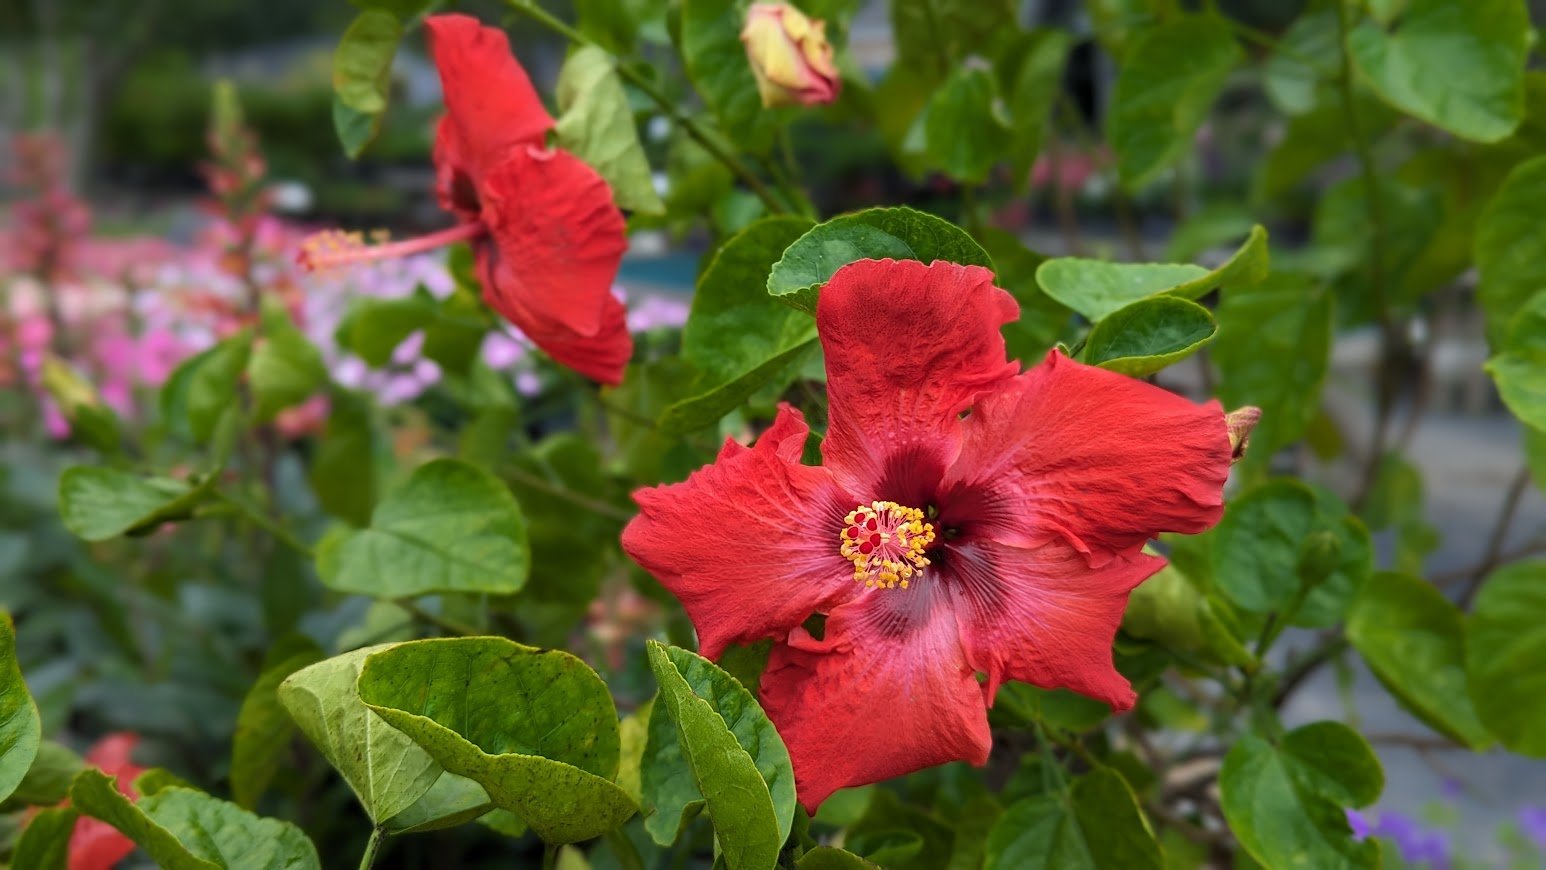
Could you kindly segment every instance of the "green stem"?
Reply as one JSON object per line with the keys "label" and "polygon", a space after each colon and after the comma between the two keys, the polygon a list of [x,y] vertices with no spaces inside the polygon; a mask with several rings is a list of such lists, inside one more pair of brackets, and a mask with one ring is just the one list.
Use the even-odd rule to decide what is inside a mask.
{"label": "green stem", "polygon": [[367,843],[359,864],[359,870],[371,870],[377,857],[381,845],[384,839],[383,831],[379,828],[374,828]]}
{"label": "green stem", "polygon": [[561,499],[598,515],[625,523],[632,518],[632,513],[605,502],[580,494],[512,465],[503,468],[502,473],[506,478]]}
{"label": "green stem", "polygon": [[242,518],[268,532],[277,540],[309,559],[314,558],[314,550],[283,526],[249,504],[245,500],[215,489],[212,493],[222,502],[233,507]]}
{"label": "green stem", "polygon": [[[663,113],[713,156],[726,166],[751,189],[773,214],[787,213],[787,209],[766,185],[739,160],[723,147],[722,143],[694,118],[682,112],[674,101],[656,87],[647,76],[619,59],[616,68],[619,75],[651,99]],[[508,0],[510,7],[576,44],[600,47],[595,41],[551,14],[531,0]]]}
{"label": "green stem", "polygon": [[555,844],[544,844],[544,849],[542,861],[542,866],[543,870],[555,870],[557,863],[557,858],[560,846]]}
{"label": "green stem", "polygon": [[644,865],[642,859],[633,843],[622,828],[616,828],[604,835],[604,839],[612,850],[622,870],[644,870]]}

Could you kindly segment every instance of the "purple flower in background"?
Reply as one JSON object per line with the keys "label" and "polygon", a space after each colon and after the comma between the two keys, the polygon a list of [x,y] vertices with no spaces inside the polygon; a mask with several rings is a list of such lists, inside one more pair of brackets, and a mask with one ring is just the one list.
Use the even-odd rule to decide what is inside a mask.
{"label": "purple flower in background", "polygon": [[[1395,845],[1403,861],[1414,864],[1425,864],[1437,868],[1449,868],[1452,845],[1447,831],[1426,828],[1414,819],[1398,812],[1384,812],[1374,821],[1360,812],[1349,809],[1345,811],[1354,839],[1360,841],[1372,836],[1388,840]],[[1546,823],[1546,813],[1542,814],[1541,822]]]}
{"label": "purple flower in background", "polygon": [[1523,834],[1529,840],[1539,849],[1546,851],[1546,807],[1533,805],[1527,805],[1520,808],[1517,817],[1518,823]]}
{"label": "purple flower in background", "polygon": [[[685,322],[691,309],[687,302],[679,298],[663,296],[646,296],[629,303],[627,318],[628,329],[632,332],[644,332],[652,329],[681,327]],[[614,288],[615,294],[621,296],[620,288]]]}
{"label": "purple flower in background", "polygon": [[1361,813],[1352,809],[1346,809],[1345,812],[1348,824],[1352,830],[1352,836],[1355,841],[1362,841],[1370,835],[1372,829],[1369,820]]}

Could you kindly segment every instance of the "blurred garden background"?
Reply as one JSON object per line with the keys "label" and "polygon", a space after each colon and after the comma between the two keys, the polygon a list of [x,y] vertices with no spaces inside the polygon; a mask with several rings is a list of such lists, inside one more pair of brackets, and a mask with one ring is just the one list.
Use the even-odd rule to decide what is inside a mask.
{"label": "blurred garden background", "polygon": [[[676,444],[649,424],[679,391],[680,373],[656,365],[591,406],[573,399],[575,376],[546,363],[516,331],[462,305],[469,263],[440,251],[326,274],[302,271],[295,258],[307,236],[333,226],[405,237],[444,226],[430,153],[442,102],[440,78],[417,36],[406,37],[390,63],[389,108],[356,155],[335,95],[334,49],[361,9],[341,0],[0,0],[0,600],[16,618],[18,657],[48,735],[80,752],[115,731],[140,735],[136,759],[204,785],[226,782],[243,699],[292,634],[338,651],[468,620],[502,626],[499,608],[443,602],[410,606],[326,589],[306,561],[259,530],[239,537],[194,523],[127,540],[84,542],[59,522],[59,474],[104,449],[70,396],[92,391],[124,430],[128,464],[168,466],[188,413],[165,387],[180,365],[245,324],[255,293],[283,302],[325,366],[330,387],[274,411],[247,465],[264,478],[269,507],[312,540],[335,518],[368,518],[381,483],[404,458],[450,449],[504,468],[535,529],[552,480],[601,504],[576,530],[557,500],[547,563],[586,577],[584,593],[543,592],[505,626],[530,642],[582,650],[625,686],[645,635],[683,631],[680,616],[614,553],[597,564],[562,559],[621,528],[629,483],[681,479],[725,432],[759,418],[751,411]],[[1336,327],[1262,334],[1223,323],[1213,352],[1154,375],[1161,385],[1201,396],[1218,390],[1216,365],[1299,352],[1298,363],[1268,360],[1262,377],[1302,421],[1261,463],[1342,494],[1369,528],[1377,562],[1421,573],[1454,601],[1468,602],[1489,570],[1546,550],[1546,457],[1504,405],[1483,365],[1494,353],[1474,260],[1478,222],[1511,170],[1546,151],[1546,81],[1533,35],[1519,128],[1485,142],[1462,141],[1361,91],[1355,100],[1371,156],[1346,139],[1344,107],[1323,102],[1338,35],[1308,21],[1332,4],[1287,0],[1026,0],[1011,5],[1019,27],[1066,34],[1038,129],[960,127],[960,137],[1029,136],[1030,149],[964,172],[907,133],[928,92],[893,72],[902,47],[886,2],[838,2],[844,78],[870,83],[793,119],[764,175],[794,178],[820,215],[892,203],[939,214],[1001,241],[1032,259],[1063,257],[1221,265],[1259,223],[1270,234],[1273,267],[1305,273],[1337,300]],[[1546,762],[1496,750],[1474,754],[1413,718],[1343,644],[1326,667],[1304,668],[1281,710],[1288,727],[1331,717],[1358,726],[1386,765],[1384,797],[1360,816],[1411,865],[1536,866],[1546,852]],[[763,204],[636,88],[627,92],[662,210],[629,215],[630,244],[616,281],[641,358],[679,346],[701,266],[723,240],[763,216]],[[1113,100],[1130,42],[1171,8],[1226,16],[1243,59],[1228,65],[1181,155],[1131,185],[1110,142]],[[667,0],[555,0],[542,6],[616,52],[631,52],[682,107],[701,108],[682,76]],[[332,830],[356,854],[350,796],[298,742],[273,784],[322,843]],[[543,94],[553,94],[569,46],[499,3],[473,0],[455,8],[508,27],[515,51]],[[1156,742],[1185,747],[1208,726],[1203,712],[1174,687],[1141,713]],[[1361,180],[1371,157],[1385,180],[1383,250],[1366,259],[1371,230]],[[1070,313],[1042,295],[1022,340],[1045,351]],[[366,335],[352,316],[359,299],[394,300],[405,327]],[[1326,638],[1326,626],[1291,628],[1271,656],[1286,667]],[[1377,322],[1358,287],[1384,280],[1402,305],[1398,327]],[[613,448],[604,456],[555,436],[587,422],[602,417]],[[390,866],[425,866],[444,844],[428,836],[396,848]],[[455,841],[464,861],[493,853],[493,830]],[[365,456],[366,468],[342,479],[318,472]],[[520,428],[520,454],[508,454],[504,428]],[[1436,74],[1467,75],[1434,54]],[[1534,0],[1529,20],[1546,22],[1546,3]],[[769,408],[776,391],[749,400]]]}

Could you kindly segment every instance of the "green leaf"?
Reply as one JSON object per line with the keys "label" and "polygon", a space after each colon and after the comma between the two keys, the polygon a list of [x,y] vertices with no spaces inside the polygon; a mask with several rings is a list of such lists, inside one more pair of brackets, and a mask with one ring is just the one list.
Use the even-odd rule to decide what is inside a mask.
{"label": "green leaf", "polygon": [[132,535],[148,534],[164,523],[191,519],[195,507],[203,503],[212,491],[217,478],[213,473],[195,485],[163,477],[144,477],[117,469],[94,466],[76,466],[64,470],[59,482],[59,510],[65,527],[78,537],[88,541],[103,541],[125,534]]}
{"label": "green leaf", "polygon": [[569,653],[525,647],[500,637],[435,639],[401,644],[369,656],[358,682],[360,698],[389,723],[410,737],[449,771],[480,783],[496,806],[516,814],[546,843],[568,843],[586,840],[615,829],[638,810],[626,793],[611,781],[619,764],[618,720],[610,693],[595,672]]}
{"label": "green leaf", "polygon": [[1376,573],[1365,583],[1348,611],[1346,635],[1384,685],[1413,714],[1442,733],[1479,752],[1493,743],[1466,692],[1463,617],[1459,609],[1431,584],[1419,578],[1399,573]]}
{"label": "green leaf", "polygon": [[790,245],[774,266],[767,280],[768,293],[802,310],[814,313],[819,289],[841,267],[860,259],[911,259],[927,263],[937,260],[992,268],[992,262],[981,246],[962,230],[941,218],[905,207],[881,207],[842,215],[815,226]]}
{"label": "green leaf", "polygon": [[351,159],[357,159],[379,134],[382,129],[385,113],[370,114],[358,111],[346,105],[335,95],[332,105],[332,118],[335,132],[347,156]]}
{"label": "green leaf", "polygon": [[814,225],[809,219],[792,216],[771,216],[756,222],[722,244],[700,276],[682,338],[682,356],[700,372],[691,396],[668,407],[659,423],[667,432],[685,432],[707,427],[750,398],[755,391],[789,369],[794,361],[815,345],[816,332],[813,318],[771,299],[764,289],[771,271],[786,249]]}
{"label": "green leaf", "polygon": [[59,744],[45,741],[39,744],[37,754],[27,772],[8,799],[13,802],[33,806],[52,806],[64,800],[68,795],[70,783],[85,765],[75,752]]}
{"label": "green leaf", "polygon": [[1324,288],[1299,275],[1275,274],[1257,285],[1225,291],[1216,312],[1219,331],[1210,352],[1221,373],[1218,395],[1229,408],[1255,404],[1263,409],[1263,419],[1253,434],[1245,462],[1264,465],[1274,451],[1301,436],[1319,410],[1321,392],[1329,365],[1333,320],[1332,296]]}
{"label": "green leaf", "polygon": [[426,824],[431,807],[441,813],[436,819],[488,808],[488,798],[479,790],[466,796],[460,804],[448,806],[429,793],[445,780],[453,781],[449,788],[463,792],[468,781],[447,772],[409,737],[390,726],[361,701],[355,686],[367,656],[387,648],[383,645],[355,650],[299,670],[279,684],[278,698],[302,730],[354,792],[366,814],[377,825],[397,832]]}
{"label": "green leaf", "polygon": [[1229,606],[1210,592],[1205,592],[1171,562],[1133,591],[1124,614],[1123,630],[1136,637],[1155,641],[1171,649],[1239,666],[1252,665],[1255,657],[1242,645],[1239,630]]}
{"label": "green leaf", "polygon": [[374,509],[368,528],[331,532],[318,547],[317,568],[324,583],[335,590],[384,598],[410,597],[437,592],[478,592],[504,595],[518,591],[526,582],[530,561],[525,517],[507,486],[486,471],[453,459],[437,459],[420,467],[402,484],[389,492]]}
{"label": "green leaf", "polygon": [[327,373],[320,351],[294,324],[280,303],[265,301],[262,316],[262,334],[256,343],[248,365],[247,374],[254,395],[256,417],[261,422],[271,421],[281,410],[302,403],[327,382]]}
{"label": "green leaf", "polygon": [[1507,337],[1498,353],[1487,361],[1485,368],[1496,383],[1503,402],[1513,414],[1526,424],[1538,430],[1546,430],[1546,290],[1536,294],[1514,318]]}
{"label": "green leaf", "polygon": [[1478,220],[1474,242],[1475,263],[1480,274],[1478,297],[1486,317],[1488,339],[1494,348],[1501,346],[1516,314],[1546,283],[1546,155],[1520,163],[1511,171]]}
{"label": "green leaf", "polygon": [[1546,561],[1528,561],[1511,564],[1492,573],[1480,589],[1467,622],[1465,641],[1467,688],[1483,725],[1509,750],[1534,757],[1546,757]]}
{"label": "green leaf", "polygon": [[278,645],[267,654],[262,672],[245,695],[236,720],[230,772],[231,791],[236,803],[248,809],[254,808],[276,772],[282,767],[294,730],[294,724],[281,703],[277,692],[280,683],[296,672],[319,661],[322,657],[321,650],[309,640],[302,639],[296,643]]}
{"label": "green leaf", "polygon": [[1082,355],[1084,362],[1136,377],[1149,375],[1193,354],[1211,341],[1218,328],[1211,313],[1201,305],[1174,296],[1158,296],[1138,300],[1101,319],[1090,331]]}
{"label": "green leaf", "polygon": [[[1341,51],[1337,10],[1333,6],[1306,11],[1279,37],[1277,49],[1267,61],[1264,71],[1264,89],[1274,104],[1287,115],[1301,115],[1314,109],[1321,86],[1334,79],[1338,72],[1337,60]],[[1335,105],[1334,110],[1340,113],[1342,108]]]}
{"label": "green leaf", "polygon": [[623,55],[631,53],[639,37],[640,22],[635,19],[630,0],[576,0],[575,5],[577,19],[576,29],[595,40],[601,47],[614,54]]}
{"label": "green leaf", "polygon": [[70,434],[82,443],[102,453],[113,454],[121,450],[121,424],[114,410],[104,402],[92,384],[68,363],[49,353],[43,357],[40,374],[42,387],[54,401],[60,413],[70,425]]}
{"label": "green leaf", "polygon": [[557,100],[560,112],[555,131],[558,143],[581,158],[607,181],[620,208],[649,215],[665,214],[665,206],[655,189],[650,167],[637,133],[633,112],[616,69],[616,60],[603,49],[586,45],[573,51],[563,65],[557,85]]}
{"label": "green leaf", "polygon": [[1399,109],[1461,137],[1482,142],[1495,142],[1509,135],[1521,121],[1524,105],[1523,68],[1534,35],[1524,0],[1411,0],[1404,12],[1388,28],[1375,21],[1364,21],[1347,35],[1347,47],[1357,68],[1381,97]]}
{"label": "green leaf", "polygon": [[1009,119],[1005,117],[995,78],[983,65],[967,64],[956,68],[933,95],[925,108],[924,127],[925,148],[933,166],[952,178],[968,184],[982,184],[1003,154],[1002,143],[1011,133]]}
{"label": "green leaf", "polygon": [[11,855],[11,867],[32,870],[66,870],[69,865],[69,846],[79,814],[75,809],[68,807],[57,807],[43,810],[33,817],[24,827]]}
{"label": "green leaf", "polygon": [[392,62],[403,33],[402,25],[393,13],[377,9],[368,9],[357,16],[345,31],[334,54],[332,80],[335,93],[344,106],[368,115],[379,115],[386,110],[390,94]]}
{"label": "green leaf", "polygon": [[739,36],[743,23],[743,6],[736,0],[682,0],[680,16],[680,53],[689,77],[706,104],[719,120],[721,129],[729,139],[742,149],[757,153],[766,152],[771,146],[776,132],[783,120],[793,116],[789,110],[764,110],[754,76]]}
{"label": "green leaf", "polygon": [[1343,808],[1362,806],[1376,800],[1383,787],[1383,776],[1376,758],[1362,737],[1339,722],[1319,722],[1291,731],[1278,747],[1250,733],[1241,738],[1226,756],[1220,775],[1221,804],[1230,828],[1250,855],[1266,867],[1293,866],[1372,868],[1380,866],[1380,847],[1374,839],[1355,842]]}
{"label": "green leaf", "polygon": [[828,846],[819,846],[808,851],[797,860],[795,866],[800,870],[880,870],[879,866],[851,852]]}
{"label": "green leaf", "polygon": [[17,659],[15,629],[9,613],[0,610],[0,802],[9,797],[23,781],[38,755],[41,741],[41,721],[39,713],[21,673]]}
{"label": "green leaf", "polygon": [[648,811],[643,824],[657,846],[671,846],[704,809],[705,802],[684,755],[675,721],[656,696],[646,728],[646,742],[640,765],[640,786],[643,805]]}
{"label": "green leaf", "polygon": [[647,645],[650,664],[661,689],[653,716],[668,716],[676,728],[681,750],[713,823],[719,850],[730,869],[773,867],[792,823],[795,801],[793,773],[784,743],[755,700],[740,683],[705,659],[688,651],[651,642]]}
{"label": "green leaf", "polygon": [[[1372,572],[1372,549],[1367,530],[1335,497],[1295,480],[1279,479],[1262,484],[1231,500],[1224,516],[1212,535],[1212,563],[1217,585],[1229,599],[1244,609],[1260,613],[1294,611],[1293,624],[1321,628],[1338,622],[1356,592]],[[1294,606],[1309,585],[1300,570],[1308,544],[1327,534],[1335,548],[1330,575],[1309,590],[1301,606]]]}
{"label": "green leaf", "polygon": [[1010,158],[1015,168],[1017,189],[1029,182],[1029,173],[1044,144],[1049,117],[1061,91],[1063,75],[1074,40],[1068,33],[1059,29],[1038,28],[1025,35],[1015,49],[1000,60],[1000,65],[1013,68],[1005,77],[1005,91],[1013,140]]}
{"label": "green leaf", "polygon": [[1245,241],[1225,263],[1212,270],[1188,264],[1118,263],[1072,257],[1049,259],[1037,269],[1036,280],[1047,294],[1095,323],[1137,300],[1159,295],[1167,295],[1195,300],[1220,287],[1229,291],[1260,283],[1267,275],[1269,264],[1266,230],[1259,225],[1254,227]]}
{"label": "green leaf", "polygon": [[1116,155],[1122,183],[1131,190],[1144,186],[1190,150],[1194,137],[1230,73],[1243,56],[1224,20],[1211,15],[1179,15],[1144,32],[1132,47],[1120,69],[1114,89],[1109,124],[1109,140]]}
{"label": "green leaf", "polygon": [[1076,780],[1068,793],[1046,794],[1024,799],[1009,806],[989,833],[985,867],[989,870],[1017,870],[1021,868],[1162,868],[1161,851],[1130,787],[1118,772],[1101,766]]}
{"label": "green leaf", "polygon": [[[605,501],[609,483],[602,469],[602,458],[593,442],[573,432],[553,435],[516,457],[515,463],[525,474],[522,478],[511,477],[510,485],[519,498],[529,519],[532,573],[522,596],[533,601],[569,605],[582,611],[595,598],[623,523],[554,494],[554,488]],[[605,540],[610,546],[597,545]]]}
{"label": "green leaf", "polygon": [[133,803],[118,791],[113,778],[94,769],[82,772],[71,787],[72,804],[82,813],[105,822],[130,838],[161,866],[170,870],[214,870],[231,867],[295,870],[321,867],[315,847],[299,828],[287,822],[259,817],[230,803],[185,787],[166,787]]}
{"label": "green leaf", "polygon": [[380,486],[378,469],[384,460],[389,460],[389,447],[375,425],[370,401],[367,394],[335,388],[331,393],[329,413],[325,429],[307,471],[308,481],[321,507],[329,514],[356,526],[367,526],[379,494]]}
{"label": "green leaf", "polygon": [[204,444],[212,438],[222,415],[239,400],[238,386],[247,365],[252,345],[251,330],[243,330],[179,364],[163,387],[161,395],[161,410],[163,419],[172,426],[184,426],[196,444]]}

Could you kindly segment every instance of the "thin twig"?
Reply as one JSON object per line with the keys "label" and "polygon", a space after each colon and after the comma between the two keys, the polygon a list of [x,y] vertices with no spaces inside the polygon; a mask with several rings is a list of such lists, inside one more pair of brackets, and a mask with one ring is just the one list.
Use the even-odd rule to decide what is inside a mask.
{"label": "thin twig", "polygon": [[1474,569],[1467,584],[1457,599],[1457,605],[1463,609],[1469,605],[1487,575],[1502,562],[1503,547],[1524,494],[1533,478],[1527,465],[1517,472],[1506,493],[1482,559]]}
{"label": "thin twig", "polygon": [[[619,75],[651,99],[664,114],[743,181],[774,215],[788,212],[783,204],[763,182],[732,154],[725,150],[720,141],[693,118],[680,110],[678,103],[659,90],[643,73],[619,59],[616,68]],[[549,13],[533,0],[507,0],[512,8],[574,43],[581,45],[600,47],[598,43]]]}
{"label": "thin twig", "polygon": [[502,469],[502,474],[506,477],[526,486],[536,489],[602,516],[622,522],[632,519],[633,514],[608,503],[575,492],[510,464]]}
{"label": "thin twig", "polygon": [[1300,660],[1284,675],[1273,697],[1272,706],[1279,709],[1299,687],[1322,666],[1337,657],[1351,645],[1339,632],[1334,634]]}
{"label": "thin twig", "polygon": [[411,599],[406,598],[392,599],[392,603],[396,605],[412,615],[415,619],[456,635],[467,637],[485,636],[489,633],[455,619],[430,612],[424,609]]}

